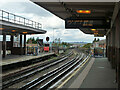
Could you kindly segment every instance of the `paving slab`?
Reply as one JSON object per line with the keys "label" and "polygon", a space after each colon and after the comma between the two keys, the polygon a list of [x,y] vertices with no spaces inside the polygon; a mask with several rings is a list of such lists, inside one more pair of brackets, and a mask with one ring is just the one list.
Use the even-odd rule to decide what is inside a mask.
{"label": "paving slab", "polygon": [[115,70],[111,68],[110,62],[109,62],[107,58],[95,58],[95,60],[89,72],[83,82],[80,86],[80,88],[116,88],[117,86],[117,84],[115,82],[115,78],[116,74],[115,76]]}
{"label": "paving slab", "polygon": [[69,87],[70,88],[79,88],[80,86],[83,82],[83,81],[86,77],[89,72],[89,71],[91,68],[94,62],[95,58],[92,58],[89,62],[88,64],[84,69],[77,77],[74,81]]}

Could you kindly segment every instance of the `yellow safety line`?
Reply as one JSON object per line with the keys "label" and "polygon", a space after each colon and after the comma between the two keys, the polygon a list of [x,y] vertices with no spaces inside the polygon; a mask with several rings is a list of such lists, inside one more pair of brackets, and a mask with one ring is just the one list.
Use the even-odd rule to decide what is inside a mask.
{"label": "yellow safety line", "polygon": [[86,64],[90,57],[77,69],[70,77],[69,77],[58,87],[56,88],[60,88],[67,82],[69,81],[67,80],[70,80],[81,68]]}

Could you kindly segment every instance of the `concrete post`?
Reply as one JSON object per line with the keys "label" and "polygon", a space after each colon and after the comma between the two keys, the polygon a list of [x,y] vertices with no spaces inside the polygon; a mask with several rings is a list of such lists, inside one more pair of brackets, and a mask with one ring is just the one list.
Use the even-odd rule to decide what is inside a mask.
{"label": "concrete post", "polygon": [[116,25],[115,23],[116,27],[115,40],[115,49],[116,63],[116,79],[118,84],[118,88],[120,88],[120,10],[119,12],[116,19]]}
{"label": "concrete post", "polygon": [[110,57],[113,70],[114,68],[115,70],[115,27],[114,25],[111,31],[111,53]]}
{"label": "concrete post", "polygon": [[108,57],[108,34],[106,37],[106,57]]}
{"label": "concrete post", "polygon": [[116,56],[117,64],[116,67],[117,65],[116,69],[117,75],[116,79],[118,83],[118,88],[120,88],[120,10],[119,12],[116,19],[116,40],[115,44],[116,48]]}
{"label": "concrete post", "polygon": [[108,59],[110,62],[110,31],[108,34]]}
{"label": "concrete post", "polygon": [[113,27],[110,32],[110,61],[113,67],[112,55],[112,42],[113,34],[112,36]]}

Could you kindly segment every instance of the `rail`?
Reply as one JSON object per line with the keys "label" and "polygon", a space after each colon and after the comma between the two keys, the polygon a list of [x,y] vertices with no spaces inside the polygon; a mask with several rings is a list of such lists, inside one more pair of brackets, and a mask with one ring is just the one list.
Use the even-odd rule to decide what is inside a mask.
{"label": "rail", "polygon": [[[3,83],[2,89],[3,88],[4,89],[14,84],[26,79],[37,73],[38,73],[46,69],[59,63],[65,60],[70,56],[72,55],[72,51],[68,54],[63,56],[56,60],[54,60],[42,65],[38,65],[37,67],[27,69],[27,70],[20,73],[20,75],[18,74],[16,75],[21,77],[19,77],[15,78],[15,74],[14,77],[13,75],[14,79],[12,80],[8,80],[10,79],[8,78],[5,80],[3,80],[8,82]],[[13,77],[10,78],[11,79]]]}
{"label": "rail", "polygon": [[11,22],[17,24],[21,24],[22,25],[31,27],[37,29],[41,29],[42,28],[42,24],[36,22],[23,17],[10,13],[3,10],[0,10],[0,19],[6,21]]}

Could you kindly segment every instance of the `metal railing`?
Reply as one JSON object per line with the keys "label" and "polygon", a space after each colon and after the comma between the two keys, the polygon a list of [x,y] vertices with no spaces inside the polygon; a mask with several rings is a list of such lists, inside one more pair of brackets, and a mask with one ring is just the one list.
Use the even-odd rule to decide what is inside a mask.
{"label": "metal railing", "polygon": [[1,10],[0,11],[0,19],[6,21],[13,22],[11,23],[19,24],[31,27],[37,29],[41,29],[42,28],[42,24],[36,22],[25,18],[11,13]]}

